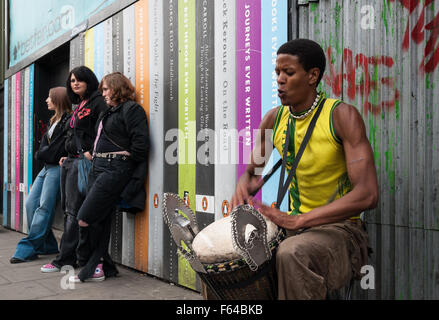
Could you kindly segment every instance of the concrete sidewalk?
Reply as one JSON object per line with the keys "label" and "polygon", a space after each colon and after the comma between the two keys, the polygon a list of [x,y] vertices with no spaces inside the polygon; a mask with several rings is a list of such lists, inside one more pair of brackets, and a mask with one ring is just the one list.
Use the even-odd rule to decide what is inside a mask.
{"label": "concrete sidewalk", "polygon": [[109,278],[102,282],[93,283],[89,282],[75,284],[75,289],[63,289],[61,283],[66,274],[60,273],[42,273],[39,268],[53,259],[55,255],[42,256],[31,262],[15,264],[10,264],[9,260],[14,253],[17,244],[25,235],[0,227],[0,300],[116,300],[203,300],[199,293],[163,281],[122,266],[118,266],[119,276],[115,278]]}

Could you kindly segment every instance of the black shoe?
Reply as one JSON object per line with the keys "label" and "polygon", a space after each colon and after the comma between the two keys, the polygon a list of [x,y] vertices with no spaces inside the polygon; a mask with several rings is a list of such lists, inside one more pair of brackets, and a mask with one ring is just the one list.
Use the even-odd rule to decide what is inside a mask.
{"label": "black shoe", "polygon": [[26,262],[26,261],[13,257],[10,259],[10,263],[13,264],[21,263]]}

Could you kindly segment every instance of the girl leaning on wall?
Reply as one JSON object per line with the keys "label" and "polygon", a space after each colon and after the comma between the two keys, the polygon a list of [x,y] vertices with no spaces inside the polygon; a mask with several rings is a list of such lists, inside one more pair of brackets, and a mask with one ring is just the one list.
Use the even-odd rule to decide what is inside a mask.
{"label": "girl leaning on wall", "polygon": [[18,244],[14,255],[10,260],[11,263],[17,263],[24,262],[36,259],[38,255],[53,254],[58,253],[58,244],[51,229],[56,208],[56,204],[60,194],[60,171],[59,162],[61,158],[67,155],[64,146],[67,132],[66,125],[69,121],[72,110],[72,106],[65,87],[57,87],[49,90],[49,94],[46,102],[49,110],[56,112],[50,120],[50,128],[44,135],[38,150],[35,155],[35,160],[44,162],[44,166],[37,176],[32,186],[25,204],[27,219],[29,228],[27,237],[23,238]]}
{"label": "girl leaning on wall", "polygon": [[91,153],[93,149],[93,142],[96,135],[95,126],[100,113],[108,109],[104,99],[98,89],[99,83],[94,73],[88,68],[83,65],[72,70],[69,75],[67,81],[67,92],[72,102],[77,105],[69,122],[66,124],[68,129],[65,146],[68,156],[61,159],[60,163],[61,167],[61,206],[64,213],[64,232],[62,236],[58,255],[51,263],[44,265],[41,269],[42,272],[59,272],[64,265],[70,265],[74,267],[81,263],[76,251],[79,239],[79,228],[77,218],[78,212],[85,198],[85,194],[80,192],[78,188],[78,164],[80,160],[91,161]]}
{"label": "girl leaning on wall", "polygon": [[[104,281],[106,277],[115,276],[118,272],[108,252],[111,229],[111,221],[117,206],[123,198],[131,205],[129,197],[123,197],[124,193],[133,195],[144,194],[144,184],[146,176],[146,163],[148,154],[149,142],[146,112],[142,107],[134,101],[134,88],[129,80],[122,73],[117,72],[105,76],[102,80],[99,87],[109,108],[98,120],[97,135],[94,144],[92,165],[88,179],[88,188],[87,195],[78,213],[78,220],[80,228],[80,240],[78,248],[78,255],[86,258],[87,262],[76,277],[71,277],[70,281],[76,282],[88,280],[97,281]],[[125,191],[137,185],[140,190]],[[139,177],[134,183],[132,180]]]}

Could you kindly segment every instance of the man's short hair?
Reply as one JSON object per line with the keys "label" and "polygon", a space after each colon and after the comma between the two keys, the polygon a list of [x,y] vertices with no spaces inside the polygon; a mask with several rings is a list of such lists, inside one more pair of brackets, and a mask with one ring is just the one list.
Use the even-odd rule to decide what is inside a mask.
{"label": "man's short hair", "polygon": [[288,54],[293,55],[298,57],[300,63],[303,67],[306,72],[313,68],[317,68],[321,71],[316,85],[320,83],[324,73],[326,64],[326,58],[323,50],[320,45],[316,42],[308,39],[295,39],[285,43],[278,49],[277,54]]}

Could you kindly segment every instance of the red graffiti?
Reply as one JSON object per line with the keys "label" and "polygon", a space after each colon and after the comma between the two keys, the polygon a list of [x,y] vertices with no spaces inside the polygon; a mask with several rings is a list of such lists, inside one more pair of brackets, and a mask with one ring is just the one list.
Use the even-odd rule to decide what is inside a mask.
{"label": "red graffiti", "polygon": [[[365,114],[371,113],[378,114],[387,109],[393,108],[401,95],[395,87],[394,79],[390,77],[384,77],[379,78],[375,74],[375,66],[383,66],[390,69],[394,66],[394,60],[388,56],[378,56],[368,57],[361,53],[357,54],[354,58],[352,50],[345,48],[343,51],[343,61],[337,71],[331,59],[331,47],[328,47],[327,52],[329,67],[329,74],[324,76],[325,83],[330,86],[334,95],[340,97],[343,92],[343,84],[345,84],[347,96],[350,100],[354,100],[359,95],[364,98],[363,109]],[[377,90],[383,86],[394,90],[392,100],[386,100],[373,104],[370,101],[372,90]]]}
{"label": "red graffiti", "polygon": [[[421,72],[430,73],[434,71],[439,64],[439,45],[436,45],[439,38],[439,13],[428,23],[425,22],[425,16],[426,8],[434,2],[434,0],[425,0],[423,7],[415,25],[410,33],[410,16],[406,27],[405,33],[402,45],[403,51],[408,51],[410,44],[410,37],[417,46],[424,42],[426,30],[430,32],[430,36],[424,48],[424,57],[420,65]],[[421,2],[420,0],[398,0],[409,12],[410,15],[414,12]],[[389,1],[393,2],[396,0],[391,0]]]}

